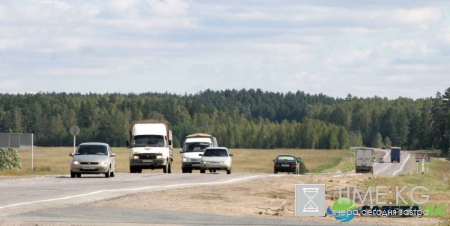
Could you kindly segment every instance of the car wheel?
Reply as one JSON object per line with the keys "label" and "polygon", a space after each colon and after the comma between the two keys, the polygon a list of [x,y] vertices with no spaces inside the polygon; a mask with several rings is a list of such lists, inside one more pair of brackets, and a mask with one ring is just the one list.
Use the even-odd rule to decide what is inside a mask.
{"label": "car wheel", "polygon": [[110,167],[107,173],[105,173],[105,178],[109,178],[110,176]]}
{"label": "car wheel", "polygon": [[80,173],[76,175],[78,178],[81,178],[81,174]]}
{"label": "car wheel", "polygon": [[130,173],[136,173],[135,169],[132,167],[130,167],[129,171],[130,169]]}
{"label": "car wheel", "polygon": [[72,172],[71,172],[70,176],[71,174],[71,178],[75,178],[76,174]]}
{"label": "car wheel", "polygon": [[274,174],[277,174],[279,172],[276,170],[274,170]]}
{"label": "car wheel", "polygon": [[171,174],[171,163],[169,160],[168,166],[169,164],[168,169],[168,173]]}
{"label": "car wheel", "polygon": [[200,173],[204,174],[205,172],[206,171],[201,169],[200,172]]}
{"label": "car wheel", "polygon": [[192,173],[192,171],[194,170],[190,169],[189,168],[188,173]]}
{"label": "car wheel", "polygon": [[115,172],[114,171],[110,173],[110,177],[115,177]]}
{"label": "car wheel", "polygon": [[136,170],[137,173],[142,173],[142,168],[139,168],[137,169]]}
{"label": "car wheel", "polygon": [[231,167],[228,171],[227,169],[227,174],[231,174]]}
{"label": "car wheel", "polygon": [[187,173],[188,172],[187,169],[183,168],[182,169],[182,173]]}

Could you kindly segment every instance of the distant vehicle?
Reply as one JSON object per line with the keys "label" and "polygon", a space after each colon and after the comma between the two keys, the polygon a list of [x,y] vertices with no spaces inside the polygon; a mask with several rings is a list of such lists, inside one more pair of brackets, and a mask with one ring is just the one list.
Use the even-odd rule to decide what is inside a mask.
{"label": "distant vehicle", "polygon": [[129,131],[129,141],[125,141],[129,149],[129,155],[130,173],[142,173],[142,169],[163,169],[163,173],[171,173],[171,167],[173,160],[172,132],[169,128],[169,123],[165,120],[156,120],[151,119],[145,120],[135,121]]}
{"label": "distant vehicle", "polygon": [[355,172],[358,173],[364,172],[367,173],[372,173],[373,175],[373,166],[375,158],[374,155],[374,151],[373,149],[365,148],[358,148],[357,150],[356,148],[355,167]]}
{"label": "distant vehicle", "polygon": [[218,147],[217,139],[213,136],[208,134],[200,133],[194,133],[196,134],[191,134],[186,137],[183,147],[184,148],[179,150],[182,155],[181,162],[182,160],[182,173],[192,173],[192,170],[200,170],[200,162],[201,158],[200,154],[202,154],[207,147]]}
{"label": "distant vehicle", "polygon": [[204,153],[199,155],[201,156],[200,173],[205,173],[206,170],[210,170],[210,171],[214,172],[217,170],[226,170],[227,174],[231,174],[232,164],[232,158],[231,158],[233,155],[229,153],[228,149],[224,147],[210,147],[205,149]]}
{"label": "distant vehicle", "polygon": [[391,147],[391,151],[390,155],[391,159],[391,163],[397,162],[395,163],[400,163],[401,148],[399,147]]}
{"label": "distant vehicle", "polygon": [[384,158],[379,158],[378,163],[385,163]]}
{"label": "distant vehicle", "polygon": [[282,154],[283,155],[278,155],[276,159],[273,160],[274,164],[274,174],[278,174],[276,173],[281,172],[295,173],[296,171],[297,164],[296,159],[296,157],[292,155],[288,155]]}
{"label": "distant vehicle", "polygon": [[90,142],[85,143],[81,143],[78,147],[75,153],[70,153],[70,156],[73,157],[72,161],[70,165],[71,171],[71,178],[77,177],[81,177],[81,174],[105,174],[105,178],[114,177],[116,169],[115,154],[111,150],[110,145],[106,143]]}

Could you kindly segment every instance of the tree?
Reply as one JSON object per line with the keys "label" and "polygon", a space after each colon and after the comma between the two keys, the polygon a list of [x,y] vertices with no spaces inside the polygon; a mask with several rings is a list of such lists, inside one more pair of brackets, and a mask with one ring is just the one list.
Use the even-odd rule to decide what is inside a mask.
{"label": "tree", "polygon": [[385,137],[384,142],[384,146],[387,148],[391,148],[392,147],[392,143],[389,137]]}
{"label": "tree", "polygon": [[377,148],[381,148],[383,144],[382,139],[382,137],[380,133],[377,133],[373,140],[372,145],[370,146]]}

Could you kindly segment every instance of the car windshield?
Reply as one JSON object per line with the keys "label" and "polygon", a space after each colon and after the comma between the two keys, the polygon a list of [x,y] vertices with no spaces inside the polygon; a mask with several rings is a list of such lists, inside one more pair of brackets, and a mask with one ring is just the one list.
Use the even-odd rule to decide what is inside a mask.
{"label": "car windshield", "polygon": [[164,137],[159,135],[142,135],[140,136],[135,136],[133,141],[132,142],[132,146],[135,147],[164,147]]}
{"label": "car windshield", "polygon": [[296,159],[292,156],[278,156],[277,160],[280,161],[293,161]]}
{"label": "car windshield", "polygon": [[76,153],[76,155],[108,155],[107,147],[103,145],[81,145],[78,149]]}
{"label": "car windshield", "polygon": [[223,149],[208,149],[204,152],[203,156],[228,156],[228,154],[227,150]]}
{"label": "car windshield", "polygon": [[186,143],[185,146],[185,152],[204,152],[204,149],[211,146],[210,143],[194,142],[196,143]]}

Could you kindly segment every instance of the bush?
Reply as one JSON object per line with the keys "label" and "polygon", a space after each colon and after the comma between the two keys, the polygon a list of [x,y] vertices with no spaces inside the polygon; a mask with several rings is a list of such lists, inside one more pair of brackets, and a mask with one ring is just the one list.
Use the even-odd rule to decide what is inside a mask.
{"label": "bush", "polygon": [[3,170],[20,169],[22,168],[21,164],[21,160],[20,155],[19,155],[17,150],[9,148],[7,149],[0,148],[0,169]]}
{"label": "bush", "polygon": [[300,164],[300,174],[304,174],[308,172],[308,171],[303,161],[301,161]]}

